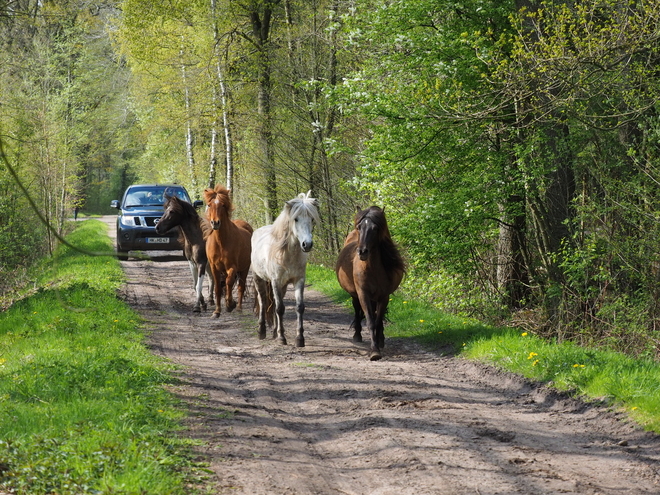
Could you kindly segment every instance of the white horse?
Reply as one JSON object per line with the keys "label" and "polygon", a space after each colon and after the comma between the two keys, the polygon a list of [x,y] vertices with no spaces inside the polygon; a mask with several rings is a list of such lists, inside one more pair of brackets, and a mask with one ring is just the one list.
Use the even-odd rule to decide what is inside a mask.
{"label": "white horse", "polygon": [[252,236],[252,246],[251,261],[256,290],[259,319],[259,339],[266,338],[266,320],[270,324],[276,319],[276,325],[273,331],[273,337],[278,336],[280,343],[286,345],[283,323],[284,307],[283,299],[289,283],[294,284],[297,318],[297,326],[296,347],[304,347],[303,322],[304,303],[303,295],[308,254],[313,246],[312,234],[314,225],[320,222],[317,199],[310,197],[311,191],[306,194],[302,193],[285,204],[284,208],[273,224],[256,229]]}

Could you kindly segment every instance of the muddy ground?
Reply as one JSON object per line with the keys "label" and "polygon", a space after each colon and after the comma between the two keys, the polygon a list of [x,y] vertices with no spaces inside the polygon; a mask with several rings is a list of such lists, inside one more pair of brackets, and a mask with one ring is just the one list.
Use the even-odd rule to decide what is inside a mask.
{"label": "muddy ground", "polygon": [[[557,394],[522,379],[481,364],[435,354],[408,340],[387,338],[383,360],[372,363],[368,358],[368,344],[353,344],[349,330],[350,314],[310,288],[305,291],[306,348],[293,347],[295,311],[290,290],[286,310],[288,346],[257,339],[252,291],[242,311],[224,312],[219,319],[211,319],[212,310],[194,315],[192,281],[188,267],[179,253],[151,253],[154,259],[121,261],[129,281],[121,294],[146,320],[152,351],[181,366],[181,385],[173,390],[189,405],[191,416],[186,434],[202,441],[197,453],[209,462],[211,494],[457,494],[660,494],[660,438],[634,427],[621,414]],[[115,217],[105,218],[112,225]]]}

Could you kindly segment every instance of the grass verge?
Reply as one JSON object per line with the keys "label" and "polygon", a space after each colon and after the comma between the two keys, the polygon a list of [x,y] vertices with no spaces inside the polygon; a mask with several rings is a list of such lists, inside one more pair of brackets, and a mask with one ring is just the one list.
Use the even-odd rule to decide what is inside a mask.
{"label": "grass verge", "polygon": [[[657,362],[646,359],[635,359],[620,353],[604,350],[583,348],[568,342],[560,343],[546,341],[528,332],[522,332],[509,328],[498,328],[482,324],[477,321],[445,314],[425,303],[407,299],[396,292],[391,298],[388,310],[389,323],[386,327],[386,336],[393,337],[414,338],[433,350],[446,353],[454,353],[470,359],[484,361],[526,377],[592,400],[604,400],[616,407],[625,410],[631,418],[646,429],[660,433],[660,366]],[[350,297],[339,287],[333,270],[317,265],[307,265],[307,280],[314,288],[326,294],[352,312]]]}
{"label": "grass verge", "polygon": [[[119,263],[110,256],[86,256],[62,245],[53,258],[43,262],[37,270],[36,292],[15,303],[0,316],[0,491],[22,494],[79,494],[83,493],[142,494],[180,494],[192,492],[194,465],[189,455],[190,443],[176,434],[184,412],[164,386],[173,382],[169,365],[151,354],[144,344],[139,317],[115,295],[124,279]],[[104,224],[96,219],[76,223],[76,230],[66,238],[73,244],[89,251],[112,253],[112,247]]]}

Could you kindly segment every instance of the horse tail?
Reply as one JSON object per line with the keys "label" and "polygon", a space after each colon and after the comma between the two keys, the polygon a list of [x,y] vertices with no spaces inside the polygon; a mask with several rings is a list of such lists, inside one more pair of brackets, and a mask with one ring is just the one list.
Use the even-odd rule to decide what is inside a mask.
{"label": "horse tail", "polygon": [[272,286],[269,282],[267,285],[268,289],[267,291],[266,314],[266,319],[268,326],[272,328],[274,326],[275,318],[275,304]]}

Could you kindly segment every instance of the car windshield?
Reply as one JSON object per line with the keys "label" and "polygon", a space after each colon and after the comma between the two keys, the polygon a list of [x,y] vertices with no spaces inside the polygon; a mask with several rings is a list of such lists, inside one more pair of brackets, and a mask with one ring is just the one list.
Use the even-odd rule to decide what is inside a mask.
{"label": "car windshield", "polygon": [[162,186],[152,186],[148,187],[133,188],[128,193],[124,202],[124,207],[149,206],[163,206],[166,197],[171,196],[175,196],[185,201],[190,202],[190,200],[186,193],[182,188],[178,188]]}

